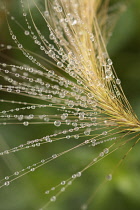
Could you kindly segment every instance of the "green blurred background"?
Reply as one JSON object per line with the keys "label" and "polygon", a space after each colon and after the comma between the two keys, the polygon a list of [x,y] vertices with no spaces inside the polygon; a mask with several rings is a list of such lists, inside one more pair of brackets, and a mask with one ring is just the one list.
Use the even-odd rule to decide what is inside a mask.
{"label": "green blurred background", "polygon": [[[77,150],[58,159],[25,176],[10,184],[9,187],[0,189],[0,210],[37,210],[49,200],[49,196],[44,193],[47,190],[64,180],[70,177],[73,173],[78,171],[92,159],[94,151],[90,148],[77,149]],[[139,95],[140,91],[140,11],[140,0],[133,0],[128,6],[125,12],[121,14],[111,38],[108,47],[109,54],[114,64],[118,76],[121,80],[123,89],[130,103],[138,116],[140,117],[139,104],[140,106],[140,99]],[[133,210],[131,209],[140,210],[140,204],[140,147],[138,143],[127,157],[114,175],[112,181],[107,183],[101,187],[95,198],[88,209],[91,210],[111,210],[109,209],[118,210]],[[120,150],[88,170],[82,177],[78,179],[58,198],[57,202],[53,203],[48,209],[53,210],[78,210],[82,204],[86,201],[104,179],[105,175],[109,173],[122,157],[124,153],[131,146],[129,145]],[[51,145],[20,152],[7,156],[1,158],[1,163],[0,178],[10,174],[23,167],[27,166],[53,154],[68,148],[66,141],[62,141],[56,145]],[[39,138],[48,134],[51,127],[47,127],[44,125],[39,125],[24,127],[19,125],[17,126],[12,125],[10,126],[0,126],[1,151],[8,147],[13,147],[29,140]],[[1,12],[1,30],[0,42],[10,44],[10,40],[4,17]],[[17,5],[17,1],[7,1],[10,8],[11,6],[20,21],[21,15],[21,11]],[[25,41],[25,37],[24,34],[20,34],[21,39]],[[21,54],[16,54],[16,58],[22,59]],[[70,142],[70,146],[74,145],[74,142]],[[26,40],[26,44],[29,45],[28,40]],[[18,28],[15,26],[15,33]],[[7,105],[6,109],[9,109],[9,105]],[[25,57],[23,62],[26,62]],[[3,92],[0,96],[3,97]],[[31,45],[32,49],[35,47]]]}

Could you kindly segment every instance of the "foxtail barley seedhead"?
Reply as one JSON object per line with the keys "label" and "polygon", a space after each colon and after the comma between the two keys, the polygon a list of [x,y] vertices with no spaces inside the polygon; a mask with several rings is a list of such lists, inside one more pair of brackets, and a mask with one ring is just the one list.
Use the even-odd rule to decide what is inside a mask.
{"label": "foxtail barley seedhead", "polygon": [[[139,140],[140,123],[123,92],[120,81],[115,72],[112,61],[109,56],[106,47],[112,29],[122,8],[122,4],[117,11],[114,5],[110,10],[108,0],[104,1],[98,0],[46,0],[42,1],[30,0],[20,0],[22,15],[19,20],[8,10],[4,0],[1,11],[5,16],[5,24],[7,24],[12,40],[12,45],[7,45],[1,44],[0,55],[4,62],[0,62],[1,78],[0,92],[2,93],[0,119],[1,126],[15,126],[22,125],[26,127],[39,125],[44,126],[46,134],[42,136],[39,132],[36,139],[31,139],[26,142],[21,143],[15,142],[15,146],[9,146],[3,141],[4,149],[0,154],[2,158],[13,155],[17,157],[20,152],[24,155],[29,153],[35,149],[46,148],[47,151],[56,151],[48,157],[43,149],[40,156],[44,157],[31,163],[23,168],[14,166],[14,172],[10,175],[1,178],[0,184],[0,188],[8,186],[21,177],[45,165],[50,162],[85,146],[87,149],[98,148],[97,152],[94,153],[89,162],[78,169],[74,170],[74,174],[59,183],[50,190],[45,191],[46,194],[54,194],[45,200],[46,204],[40,209],[49,209],[49,204],[57,199],[58,196],[62,193],[89,168],[133,139],[134,141],[133,145],[126,154],[128,154],[132,148]],[[93,198],[91,197],[81,209],[86,209]],[[106,176],[106,181],[112,179],[113,171]],[[58,144],[59,142],[65,145],[62,152]],[[47,170],[44,175],[47,177]],[[74,141],[73,145],[70,141]],[[117,166],[122,162],[122,159]],[[80,154],[82,158],[82,151]]]}

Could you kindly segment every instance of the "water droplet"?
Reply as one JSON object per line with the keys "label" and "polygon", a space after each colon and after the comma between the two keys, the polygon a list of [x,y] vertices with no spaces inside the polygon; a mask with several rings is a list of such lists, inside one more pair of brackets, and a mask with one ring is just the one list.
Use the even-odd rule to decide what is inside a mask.
{"label": "water droplet", "polygon": [[44,137],[44,139],[46,142],[50,142],[51,140],[49,136],[45,136],[47,137]]}
{"label": "water droplet", "polygon": [[64,192],[65,191],[65,187],[63,187],[62,189],[61,187],[61,192]]}
{"label": "water droplet", "polygon": [[24,34],[28,36],[30,33],[30,32],[26,30],[24,33]]}
{"label": "water droplet", "polygon": [[5,180],[9,180],[9,176],[7,176],[6,175]]}
{"label": "water droplet", "polygon": [[9,186],[10,182],[8,181],[7,180],[4,184],[5,186]]}
{"label": "water droplet", "polygon": [[51,197],[50,201],[53,202],[57,201],[56,200],[56,196],[52,196],[54,197]]}
{"label": "water droplet", "polygon": [[90,36],[90,39],[93,43],[94,41],[94,37],[92,33]]}
{"label": "water droplet", "polygon": [[51,33],[49,36],[49,37],[52,41],[55,37],[54,34]]}
{"label": "water droplet", "polygon": [[111,59],[107,59],[107,61],[108,65],[112,65],[113,63]]}
{"label": "water droplet", "polygon": [[74,136],[75,139],[79,139],[79,135],[77,134],[75,135]]}
{"label": "water droplet", "polygon": [[7,45],[7,49],[10,49],[8,50],[12,49],[12,46],[11,45]]}
{"label": "water droplet", "polygon": [[73,174],[72,177],[74,180],[76,178],[76,174]]}
{"label": "water droplet", "polygon": [[75,19],[74,19],[71,24],[72,25],[76,25],[77,24],[77,20]]}
{"label": "water droplet", "polygon": [[80,172],[79,171],[76,175],[77,177],[81,177],[82,173]]}
{"label": "water droplet", "polygon": [[55,122],[54,120],[54,125],[58,127],[61,125],[61,121],[57,120]]}
{"label": "water droplet", "polygon": [[16,40],[16,36],[14,35],[12,35],[12,39],[15,40]]}
{"label": "water droplet", "polygon": [[61,115],[61,119],[64,120],[68,117],[68,113],[64,113]]}
{"label": "water droplet", "polygon": [[15,175],[19,175],[19,172],[18,171],[13,174]]}
{"label": "water droplet", "polygon": [[107,131],[103,131],[102,134],[103,135],[107,135]]}
{"label": "water droplet", "polygon": [[94,157],[93,162],[96,162],[97,160],[97,158],[95,158]]}
{"label": "water droplet", "polygon": [[69,180],[68,185],[71,185],[72,183],[72,181],[70,181]]}
{"label": "water droplet", "polygon": [[106,180],[111,181],[112,179],[112,174],[108,174],[106,177]]}
{"label": "water droplet", "polygon": [[47,11],[45,11],[44,14],[45,17],[48,17],[49,16],[49,12]]}
{"label": "water droplet", "polygon": [[62,180],[61,185],[65,185],[66,183],[67,182],[63,181]]}
{"label": "water droplet", "polygon": [[112,76],[112,71],[111,70],[107,70],[105,73],[107,78]]}
{"label": "water droplet", "polygon": [[30,122],[27,121],[23,122],[24,127],[25,126],[28,126],[30,124],[28,123]]}
{"label": "water droplet", "polygon": [[57,154],[55,154],[51,156],[53,157],[51,158],[57,158]]}
{"label": "water droplet", "polygon": [[56,11],[58,12],[62,12],[62,7],[59,5],[58,4],[56,8],[55,6]]}
{"label": "water droplet", "polygon": [[116,84],[120,85],[121,84],[121,80],[120,79],[116,79]]}
{"label": "water droplet", "polygon": [[57,62],[57,66],[60,68],[64,67],[63,66],[63,63],[61,62]]}
{"label": "water droplet", "polygon": [[85,135],[90,135],[91,129],[89,128],[87,128],[84,132]]}
{"label": "water droplet", "polygon": [[46,193],[44,194],[49,194],[51,192],[48,190],[44,192]]}
{"label": "water droplet", "polygon": [[98,155],[101,157],[105,156],[104,155],[104,152],[102,152]]}
{"label": "water droplet", "polygon": [[107,148],[105,148],[103,152],[106,154],[110,153],[109,152],[109,149]]}

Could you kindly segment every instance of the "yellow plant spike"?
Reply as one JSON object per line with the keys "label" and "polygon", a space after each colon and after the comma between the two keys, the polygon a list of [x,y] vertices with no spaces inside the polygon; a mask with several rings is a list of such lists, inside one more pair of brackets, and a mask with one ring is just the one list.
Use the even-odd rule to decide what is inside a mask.
{"label": "yellow plant spike", "polygon": [[[2,150],[0,154],[3,158],[7,174],[11,171],[11,175],[3,175],[0,181],[0,188],[6,187],[23,176],[31,173],[51,162],[62,157],[71,153],[76,154],[81,160],[77,171],[50,189],[44,192],[45,196],[53,193],[49,200],[41,209],[48,209],[48,206],[76,180],[80,177],[91,167],[116,151],[133,141],[133,144],[125,154],[116,167],[118,167],[132,149],[139,141],[140,122],[135,114],[124,93],[121,86],[121,82],[114,69],[112,60],[110,58],[107,51],[107,45],[110,34],[120,13],[124,8],[121,3],[116,8],[113,4],[110,8],[110,0],[46,0],[42,1],[32,0],[20,0],[19,14],[23,16],[18,20],[17,14],[13,15],[14,11],[10,12],[4,2],[1,14],[5,14],[5,23],[8,27],[12,44],[0,44],[0,59],[1,81],[0,90],[2,93],[0,113],[0,125],[5,127],[7,136],[9,133],[9,126],[17,130],[22,127],[20,144],[16,141],[11,142],[9,139],[16,139],[20,132],[14,133],[6,140],[1,137],[1,146]],[[40,173],[40,186],[36,186],[37,191],[44,191],[44,184],[46,180],[46,169]],[[104,183],[111,180],[114,170],[106,176]],[[52,175],[50,170],[50,175],[45,186],[50,184],[51,180],[58,173]],[[11,204],[10,209],[18,208]],[[94,196],[92,196],[87,203],[88,205]],[[28,165],[26,164],[27,156],[29,161]],[[63,167],[69,165],[71,170],[71,162]],[[22,158],[23,166],[19,163]],[[25,140],[29,134],[28,142]],[[33,148],[36,152],[32,154]],[[62,163],[60,158],[60,168]],[[26,203],[23,208],[27,208]],[[92,158],[87,156],[91,154]]]}

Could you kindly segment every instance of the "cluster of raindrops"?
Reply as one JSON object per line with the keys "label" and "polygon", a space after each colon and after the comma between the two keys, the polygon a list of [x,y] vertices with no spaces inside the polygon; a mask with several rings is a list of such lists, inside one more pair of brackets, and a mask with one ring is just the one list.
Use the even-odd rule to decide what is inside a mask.
{"label": "cluster of raindrops", "polygon": [[[35,139],[26,142],[0,152],[0,156],[9,155],[9,154],[32,148],[40,147],[44,145],[64,140],[69,144],[73,139],[77,145],[62,152],[56,153],[42,159],[35,163],[15,172],[11,175],[5,176],[0,182],[0,188],[7,186],[12,182],[24,175],[34,171],[38,168],[63,155],[83,146],[93,148],[98,147],[103,144],[98,155],[92,157],[91,162],[80,171],[74,174],[69,178],[51,189],[44,191],[46,195],[60,187],[59,192],[52,196],[49,202],[55,202],[59,193],[65,191],[67,187],[71,185],[75,179],[81,177],[82,173],[97,162],[117,149],[125,143],[125,136],[130,133],[128,132],[122,136],[122,131],[125,129],[120,127],[115,118],[118,113],[118,109],[112,118],[112,107],[118,101],[127,107],[125,108],[130,110],[129,104],[124,98],[121,86],[121,82],[116,75],[113,67],[113,63],[107,53],[102,38],[98,35],[99,27],[95,20],[92,32],[86,25],[85,16],[81,16],[78,11],[79,4],[77,0],[64,0],[63,5],[60,0],[46,1],[48,5],[44,5],[43,10],[34,2],[34,6],[41,17],[43,23],[47,30],[41,31],[36,23],[34,15],[29,2],[26,6],[24,1],[20,0],[24,25],[24,27],[19,23],[15,16],[11,15],[9,11],[4,7],[2,8],[5,12],[7,19],[7,23],[13,45],[0,44],[0,54],[2,58],[7,58],[3,56],[6,50],[11,51],[17,50],[30,62],[26,64],[21,61],[17,62],[16,59],[11,60],[7,57],[8,62],[0,62],[0,73],[3,80],[0,86],[0,90],[3,96],[0,100],[2,107],[0,111],[0,125],[22,125],[26,127],[39,124],[48,126],[52,125],[54,133]],[[36,47],[36,52],[34,52],[24,44],[18,35],[14,31],[13,24],[19,27],[22,32]],[[110,181],[112,178],[112,174],[108,174],[105,179]],[[87,47],[82,41],[86,39]],[[13,99],[8,99],[10,94]],[[109,115],[106,109],[106,106],[109,110]],[[106,99],[109,104],[105,105]],[[104,96],[100,95],[104,92]]]}

